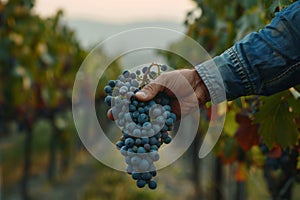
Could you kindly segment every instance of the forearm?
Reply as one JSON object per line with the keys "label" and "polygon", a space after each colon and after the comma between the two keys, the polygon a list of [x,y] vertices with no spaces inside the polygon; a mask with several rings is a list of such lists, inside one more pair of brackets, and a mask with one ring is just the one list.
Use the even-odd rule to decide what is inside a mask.
{"label": "forearm", "polygon": [[[217,97],[219,92],[223,89],[225,89],[227,99],[231,100],[241,96],[251,95],[255,94],[262,95],[270,95],[288,88],[295,85],[300,84],[300,2],[296,2],[287,8],[277,14],[270,24],[257,33],[251,33],[239,42],[219,56],[215,57],[213,60],[223,80],[217,76],[211,60],[195,67],[207,87],[210,93],[216,96],[217,101],[225,100]],[[222,80],[225,87],[222,88]]]}

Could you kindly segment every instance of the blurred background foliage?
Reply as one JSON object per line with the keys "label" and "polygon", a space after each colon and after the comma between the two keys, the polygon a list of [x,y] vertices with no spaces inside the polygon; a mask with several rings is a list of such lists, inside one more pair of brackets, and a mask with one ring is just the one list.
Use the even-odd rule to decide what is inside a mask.
{"label": "blurred background foliage", "polygon": [[[7,199],[167,199],[283,199],[297,199],[300,194],[296,188],[298,187],[300,163],[299,150],[300,106],[298,92],[299,86],[269,97],[261,97],[253,96],[240,98],[228,103],[224,131],[213,153],[203,160],[198,159],[199,148],[210,119],[210,106],[203,107],[198,134],[193,144],[182,158],[169,167],[160,171],[158,179],[159,187],[155,192],[137,189],[131,179],[124,174],[105,167],[91,157],[82,145],[76,133],[71,112],[71,100],[73,83],[78,69],[88,53],[88,49],[83,48],[75,35],[74,31],[62,22],[63,11],[58,11],[53,17],[43,18],[31,11],[35,3],[31,0],[9,0],[5,2],[0,1],[0,169],[1,173],[0,188],[0,198]],[[212,56],[218,55],[252,31],[256,31],[268,24],[276,12],[291,4],[291,0],[235,0],[231,1],[217,0],[194,0],[197,6],[187,14],[185,23],[187,35],[199,42]],[[99,87],[95,99],[99,120],[106,131],[116,131],[111,123],[105,116],[107,108],[103,103],[104,91]],[[99,86],[103,85],[110,79],[115,77],[120,73],[121,67],[118,59],[105,72],[106,76],[100,80]],[[173,54],[161,53],[172,67],[179,68],[190,66],[186,61]],[[170,48],[182,48],[194,55],[192,50],[185,46],[185,41],[179,41],[172,44]],[[99,59],[107,59],[106,52],[99,50]]]}
{"label": "blurred background foliage", "polygon": [[[227,181],[223,170],[227,167],[234,169],[234,177],[236,183],[235,190],[235,195],[228,199],[250,199],[251,194],[247,188],[250,182],[251,174],[256,172],[261,168],[271,199],[292,199],[292,193],[293,187],[299,180],[299,133],[300,127],[299,120],[300,115],[299,86],[269,97],[248,96],[240,98],[228,103],[225,124],[220,140],[214,150],[216,159],[215,184],[220,185]],[[259,0],[247,1],[230,1],[214,0],[210,1],[200,0],[195,0],[198,7],[188,13],[185,23],[188,35],[204,46],[212,57],[220,54],[252,31],[258,31],[271,21],[275,13],[294,2],[290,0],[263,1]],[[187,62],[170,54],[165,54],[171,66],[187,66]],[[207,107],[202,110],[209,120],[202,118],[198,134],[205,133],[205,125],[210,119],[211,108]],[[217,187],[215,193],[215,199],[224,199],[224,190],[222,191]],[[171,45],[171,48],[184,48],[184,41],[180,41]],[[198,195],[203,197],[203,191],[196,186],[195,191],[201,191]],[[194,162],[200,162],[195,154]],[[196,145],[198,150],[201,142]],[[197,166],[194,171],[200,171]],[[266,196],[260,198],[265,200]],[[202,164],[198,164],[200,168]]]}

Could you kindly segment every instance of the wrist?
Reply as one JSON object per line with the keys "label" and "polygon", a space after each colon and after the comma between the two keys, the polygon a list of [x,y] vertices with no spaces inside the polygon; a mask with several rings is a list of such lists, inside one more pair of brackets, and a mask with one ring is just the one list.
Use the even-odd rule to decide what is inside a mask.
{"label": "wrist", "polygon": [[197,70],[193,69],[192,71],[193,75],[194,85],[193,87],[199,102],[199,105],[202,105],[211,100],[210,96],[209,91],[205,84],[201,78]]}

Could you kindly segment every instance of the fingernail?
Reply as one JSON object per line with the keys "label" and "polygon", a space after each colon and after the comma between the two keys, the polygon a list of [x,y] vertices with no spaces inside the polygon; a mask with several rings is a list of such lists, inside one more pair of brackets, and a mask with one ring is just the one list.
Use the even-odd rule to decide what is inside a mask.
{"label": "fingernail", "polygon": [[143,92],[138,92],[135,94],[142,98],[146,98],[146,94]]}

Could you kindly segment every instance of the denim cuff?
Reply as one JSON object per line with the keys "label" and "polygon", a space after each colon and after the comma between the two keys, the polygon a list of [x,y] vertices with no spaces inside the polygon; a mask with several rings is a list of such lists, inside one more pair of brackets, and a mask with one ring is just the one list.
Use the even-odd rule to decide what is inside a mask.
{"label": "denim cuff", "polygon": [[214,59],[205,62],[197,66],[195,66],[195,68],[208,90],[210,95],[211,101],[214,104],[218,104],[224,101],[226,101],[226,96],[224,84],[220,73],[214,60]]}

